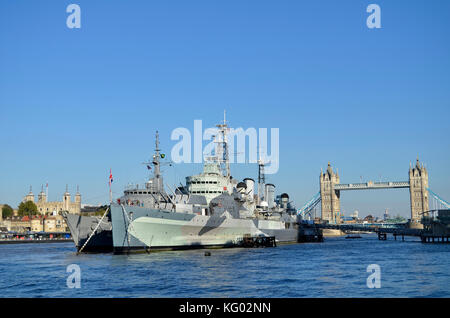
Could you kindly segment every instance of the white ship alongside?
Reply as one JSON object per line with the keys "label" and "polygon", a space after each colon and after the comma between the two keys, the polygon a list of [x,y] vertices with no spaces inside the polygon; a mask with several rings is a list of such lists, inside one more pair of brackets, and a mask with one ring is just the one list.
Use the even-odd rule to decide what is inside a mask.
{"label": "white ship alongside", "polygon": [[157,136],[156,147],[152,162],[154,174],[144,187],[134,187],[126,190],[123,196],[111,205],[112,232],[114,252],[146,251],[155,250],[237,246],[245,237],[274,236],[277,242],[296,242],[298,233],[296,210],[292,207],[287,194],[275,197],[275,185],[265,183],[263,162],[259,162],[258,194],[255,194],[255,180],[247,178],[240,182],[231,177],[228,156],[227,135],[228,127],[224,119],[224,123],[217,126],[219,133],[215,140],[217,145],[214,155],[206,159],[203,172],[186,178],[186,185],[177,188],[169,194],[165,190],[163,178],[161,174],[161,155]]}

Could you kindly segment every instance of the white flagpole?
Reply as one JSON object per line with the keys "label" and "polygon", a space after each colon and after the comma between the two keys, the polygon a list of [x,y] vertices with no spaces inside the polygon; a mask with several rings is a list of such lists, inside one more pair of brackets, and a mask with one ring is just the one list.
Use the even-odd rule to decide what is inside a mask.
{"label": "white flagpole", "polygon": [[111,185],[111,181],[112,173],[110,168],[109,184],[109,189],[110,199],[110,203],[112,203],[112,192]]}

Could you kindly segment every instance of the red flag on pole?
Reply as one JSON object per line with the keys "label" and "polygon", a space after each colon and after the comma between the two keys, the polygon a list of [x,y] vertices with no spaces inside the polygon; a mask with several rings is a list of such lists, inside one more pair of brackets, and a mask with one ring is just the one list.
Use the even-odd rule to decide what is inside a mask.
{"label": "red flag on pole", "polygon": [[111,185],[113,181],[113,178],[111,169],[110,167],[109,183],[110,200],[111,203],[112,201],[112,192]]}

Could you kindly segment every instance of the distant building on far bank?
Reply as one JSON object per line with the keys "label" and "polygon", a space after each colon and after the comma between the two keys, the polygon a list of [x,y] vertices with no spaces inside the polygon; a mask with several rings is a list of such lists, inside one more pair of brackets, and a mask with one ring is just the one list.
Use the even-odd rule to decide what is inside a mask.
{"label": "distant building on far bank", "polygon": [[68,191],[68,187],[66,185],[66,191],[63,195],[63,201],[47,202],[47,196],[42,186],[42,189],[38,196],[38,202],[35,201],[35,197],[30,186],[30,192],[24,197],[23,202],[31,201],[35,203],[38,209],[38,212],[43,215],[48,214],[56,214],[61,212],[66,211],[73,214],[79,214],[81,210],[81,195],[77,186],[77,192],[75,195],[75,201],[71,203],[71,196]]}
{"label": "distant building on far bank", "polygon": [[20,217],[12,216],[14,217],[7,218],[2,221],[1,226],[7,228],[8,231],[23,232],[29,231],[30,229],[30,221],[28,216],[24,217]]}
{"label": "distant building on far bank", "polygon": [[81,207],[81,212],[90,213],[99,211],[103,206],[100,204],[96,205],[92,205],[82,204]]}
{"label": "distant building on far bank", "polygon": [[78,187],[74,202],[71,201],[71,196],[66,185],[66,191],[63,195],[63,200],[60,202],[47,202],[47,195],[42,188],[41,192],[39,193],[37,203],[31,187],[29,193],[24,197],[23,202],[27,202],[30,201],[36,204],[39,214],[34,216],[28,216],[28,215],[19,217],[17,208],[13,210],[13,216],[7,218],[3,218],[2,213],[2,209],[4,205],[0,205],[0,227],[5,228],[9,231],[24,233],[29,231],[36,232],[42,232],[59,233],[70,232],[60,212],[66,211],[73,214],[80,214],[81,208],[81,196]]}
{"label": "distant building on far bank", "polygon": [[61,215],[56,215],[54,216],[35,216],[31,218],[30,223],[31,231],[36,232],[69,232],[69,228]]}
{"label": "distant building on far bank", "polygon": [[36,232],[69,233],[69,229],[61,215],[49,216],[39,215],[37,216],[28,216],[18,217],[14,216],[9,218],[4,219],[0,224],[0,227],[3,227],[10,231],[21,233],[30,232],[28,231]]}
{"label": "distant building on far bank", "polygon": [[386,207],[383,217],[384,221],[388,220],[389,218],[389,213],[387,208]]}

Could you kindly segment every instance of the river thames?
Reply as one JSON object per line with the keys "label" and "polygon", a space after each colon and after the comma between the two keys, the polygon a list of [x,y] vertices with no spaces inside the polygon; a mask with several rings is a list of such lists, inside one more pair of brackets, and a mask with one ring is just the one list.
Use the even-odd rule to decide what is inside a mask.
{"label": "river thames", "polygon": [[[423,244],[409,237],[405,242],[395,241],[390,235],[387,241],[379,241],[375,235],[363,235],[361,239],[326,238],[324,243],[313,243],[282,245],[275,248],[247,249],[225,249],[209,250],[212,256],[205,256],[205,250],[196,250],[127,255],[99,254],[76,254],[73,243],[22,244],[0,245],[0,286],[2,297],[450,297],[450,244]],[[78,265],[81,271],[81,288],[69,288],[67,284],[67,267],[72,264]],[[370,274],[366,268],[371,264],[379,264],[381,288],[368,288],[367,281]]]}

